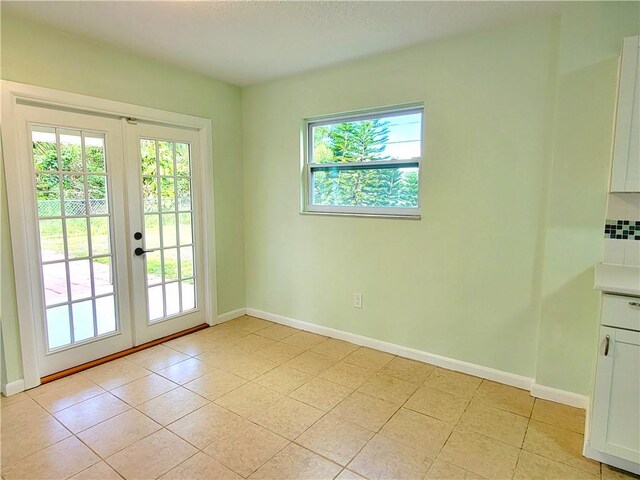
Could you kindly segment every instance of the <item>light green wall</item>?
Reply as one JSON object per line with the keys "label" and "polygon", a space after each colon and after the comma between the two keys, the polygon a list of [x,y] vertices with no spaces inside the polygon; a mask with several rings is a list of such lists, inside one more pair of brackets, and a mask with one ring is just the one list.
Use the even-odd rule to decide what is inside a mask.
{"label": "light green wall", "polygon": [[561,34],[559,46],[556,108],[554,124],[554,149],[545,237],[544,276],[541,303],[541,318],[536,381],[540,384],[578,393],[588,393],[593,377],[599,319],[600,293],[593,289],[593,265],[602,261],[603,239],[602,228],[605,217],[612,144],[612,128],[615,109],[618,61],[622,37],[640,33],[640,3],[629,2],[617,5],[592,3],[566,9],[561,18]]}
{"label": "light green wall", "polygon": [[[243,100],[245,183],[245,226],[248,306],[523,375],[534,376],[539,309],[541,233],[549,163],[549,144],[558,20],[544,19],[407,49],[341,66],[245,89]],[[418,101],[425,103],[425,158],[422,179],[422,221],[299,215],[300,133],[303,118],[345,111]],[[364,309],[357,310],[352,307],[353,292],[364,293]]]}
{"label": "light green wall", "polygon": [[[245,303],[243,199],[243,184],[241,140],[241,89],[237,87],[125,52],[111,46],[66,34],[3,14],[1,20],[1,77],[4,79],[203,117],[211,119],[213,126],[213,142],[218,298],[218,312],[222,313],[243,307]],[[6,211],[0,212],[2,287],[2,320],[9,382],[21,377],[15,311],[15,299],[7,269],[11,264]]]}
{"label": "light green wall", "polygon": [[[590,390],[600,295],[593,290],[592,266],[600,260],[615,99],[617,60],[623,37],[638,32],[638,3],[575,4],[563,8],[561,15],[432,43],[245,89],[243,96],[243,141],[245,168],[245,240],[248,306],[535,378],[537,383],[583,394]],[[302,118],[413,101],[425,102],[425,164],[421,181],[423,208],[422,221],[304,216],[299,214],[300,134]],[[364,292],[364,310],[354,310],[351,305],[353,292]]]}

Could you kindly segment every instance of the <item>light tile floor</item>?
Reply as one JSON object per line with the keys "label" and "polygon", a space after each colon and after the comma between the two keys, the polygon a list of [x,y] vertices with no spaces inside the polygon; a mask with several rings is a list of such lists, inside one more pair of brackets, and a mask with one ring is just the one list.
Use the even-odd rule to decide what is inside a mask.
{"label": "light tile floor", "polygon": [[1,415],[2,479],[210,479],[478,479],[621,479],[634,477],[581,456],[585,411],[531,398],[528,392],[363,347],[245,316],[2,400]]}

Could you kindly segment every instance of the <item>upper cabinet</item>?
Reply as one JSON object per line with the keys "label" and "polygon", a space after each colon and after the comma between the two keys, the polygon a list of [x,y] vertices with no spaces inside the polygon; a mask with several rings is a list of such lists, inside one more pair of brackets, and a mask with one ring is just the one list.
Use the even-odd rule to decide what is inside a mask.
{"label": "upper cabinet", "polygon": [[611,181],[610,192],[640,192],[640,40],[640,36],[626,37],[623,46],[618,97]]}

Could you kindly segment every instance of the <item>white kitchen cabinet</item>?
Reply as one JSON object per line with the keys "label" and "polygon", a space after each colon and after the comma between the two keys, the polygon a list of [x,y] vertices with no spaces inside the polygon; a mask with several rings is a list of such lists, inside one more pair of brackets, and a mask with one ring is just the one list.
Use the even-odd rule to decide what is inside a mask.
{"label": "white kitchen cabinet", "polygon": [[596,377],[590,416],[590,434],[585,450],[586,455],[596,459],[640,474],[640,332],[637,327],[640,323],[640,298],[604,294]]}
{"label": "white kitchen cabinet", "polygon": [[620,74],[615,131],[613,156],[610,191],[615,192],[640,192],[640,36],[626,37],[623,46]]}

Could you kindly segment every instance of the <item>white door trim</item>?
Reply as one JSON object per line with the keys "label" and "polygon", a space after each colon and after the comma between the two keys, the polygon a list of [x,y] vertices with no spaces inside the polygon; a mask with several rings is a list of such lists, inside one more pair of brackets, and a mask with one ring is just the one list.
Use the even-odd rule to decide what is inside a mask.
{"label": "white door trim", "polygon": [[37,252],[31,252],[27,242],[29,227],[25,217],[26,208],[23,187],[29,179],[22,178],[18,157],[20,136],[16,118],[16,105],[21,102],[97,115],[125,118],[131,117],[143,122],[151,122],[189,128],[197,130],[202,148],[199,161],[203,164],[204,175],[199,180],[202,197],[202,240],[204,247],[204,263],[206,267],[204,273],[205,313],[210,325],[217,321],[217,304],[214,205],[212,139],[212,125],[210,119],[176,113],[73,93],[8,81],[0,80],[2,137],[14,269],[25,388],[31,388],[40,384],[35,325],[35,316],[31,277]]}

